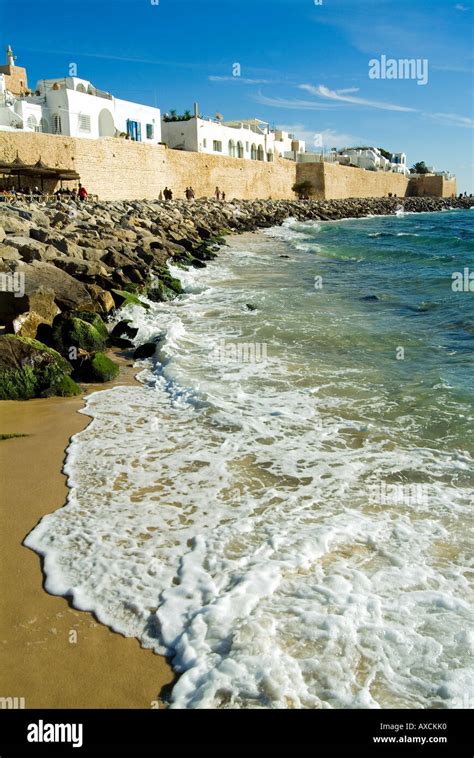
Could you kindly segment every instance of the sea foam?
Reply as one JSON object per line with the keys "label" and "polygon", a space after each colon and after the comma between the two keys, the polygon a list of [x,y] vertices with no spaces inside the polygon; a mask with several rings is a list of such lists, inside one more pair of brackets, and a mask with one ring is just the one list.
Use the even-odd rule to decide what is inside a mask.
{"label": "sea foam", "polygon": [[[239,239],[203,272],[172,270],[181,278],[188,294],[173,303],[128,312],[138,326],[137,344],[159,333],[166,334],[155,360],[141,363],[140,385],[114,388],[89,395],[84,413],[93,418],[89,426],[70,441],[65,469],[70,489],[67,505],[43,519],[24,542],[43,556],[47,591],[70,596],[76,608],[94,611],[102,622],[169,657],[180,676],[170,699],[173,708],[422,708],[463,707],[466,691],[472,697],[472,591],[469,584],[471,546],[466,526],[473,500],[472,451],[450,442],[450,418],[464,407],[452,384],[442,384],[434,394],[416,377],[406,377],[400,392],[389,360],[377,350],[359,360],[353,345],[374,346],[372,309],[352,296],[347,274],[342,291],[331,262],[323,263],[327,292],[314,293],[314,253],[300,248],[302,238],[315,239],[333,255],[331,240],[321,228],[288,222],[283,229]],[[226,362],[215,349],[221,340],[267,343],[267,358],[264,363]],[[408,489],[389,489],[391,483],[426,486],[426,499],[410,500]],[[443,425],[446,443],[429,434],[432,411]],[[376,324],[392,328],[399,312],[378,311]],[[257,305],[256,314],[245,310],[247,300]]]}

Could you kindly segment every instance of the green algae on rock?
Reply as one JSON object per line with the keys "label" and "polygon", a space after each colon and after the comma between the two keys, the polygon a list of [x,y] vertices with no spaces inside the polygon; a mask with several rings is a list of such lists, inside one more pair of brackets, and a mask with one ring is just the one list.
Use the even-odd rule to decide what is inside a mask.
{"label": "green algae on rock", "polygon": [[24,400],[35,397],[42,397],[50,395],[70,396],[78,393],[79,389],[70,377],[72,366],[55,350],[34,339],[9,335],[0,336],[0,399],[7,400]]}
{"label": "green algae on rock", "polygon": [[104,383],[110,381],[118,376],[120,370],[118,365],[102,352],[97,352],[85,361],[83,363],[81,367],[81,374],[84,378],[84,381],[93,382],[99,382]]}

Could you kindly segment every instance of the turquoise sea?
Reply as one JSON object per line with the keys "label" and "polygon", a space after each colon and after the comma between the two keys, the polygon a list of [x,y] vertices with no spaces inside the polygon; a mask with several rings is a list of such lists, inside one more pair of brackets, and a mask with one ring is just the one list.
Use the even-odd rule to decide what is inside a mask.
{"label": "turquoise sea", "polygon": [[161,336],[155,360],[141,363],[140,385],[119,387],[90,395],[85,411],[94,421],[72,440],[65,463],[71,489],[67,505],[41,521],[25,542],[44,556],[48,591],[71,596],[76,607],[95,611],[101,621],[168,656],[181,675],[171,695],[171,708],[474,708],[473,520],[474,490],[474,291],[453,291],[453,274],[474,271],[474,213],[456,210],[432,214],[412,214],[330,222],[285,222],[284,226],[232,238],[206,270],[173,269],[187,292],[175,302],[128,310],[139,329],[136,344]]}

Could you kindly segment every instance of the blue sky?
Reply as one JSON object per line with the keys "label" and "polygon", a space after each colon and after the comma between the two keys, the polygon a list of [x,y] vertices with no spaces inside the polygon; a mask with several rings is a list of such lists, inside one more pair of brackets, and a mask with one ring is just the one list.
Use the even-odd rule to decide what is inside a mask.
{"label": "blue sky", "polygon": [[[221,112],[226,119],[257,117],[299,134],[313,148],[316,134],[321,134],[326,149],[364,143],[407,153],[409,164],[419,160],[457,174],[459,191],[473,192],[473,0],[323,0],[320,6],[312,0],[161,0],[53,0],[0,0],[2,19],[0,45],[12,44],[19,65],[26,65],[31,86],[39,79],[68,75],[70,63],[76,63],[79,75],[116,96],[161,107],[162,111],[191,109],[195,99],[203,116]],[[383,56],[396,59],[411,58],[428,60],[428,83],[420,86],[415,79],[370,79],[369,60]],[[240,77],[232,75],[239,63]]]}

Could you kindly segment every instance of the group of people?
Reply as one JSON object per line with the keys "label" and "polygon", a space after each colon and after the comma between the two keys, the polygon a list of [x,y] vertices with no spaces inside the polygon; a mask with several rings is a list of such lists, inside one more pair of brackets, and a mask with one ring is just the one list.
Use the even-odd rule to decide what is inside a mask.
{"label": "group of people", "polygon": [[81,202],[83,202],[87,199],[88,195],[87,189],[79,182],[78,188],[70,190],[71,189],[62,189],[62,188],[55,193],[56,197],[61,198],[61,196],[66,196],[72,199],[77,199]]}
{"label": "group of people", "polygon": [[[173,191],[166,186],[163,191],[160,191],[158,198],[161,201],[169,201],[173,199]],[[185,190],[185,198],[189,201],[195,200],[195,191],[192,186],[188,186]],[[216,200],[225,201],[226,199],[226,193],[216,186],[214,196]]]}
{"label": "group of people", "polygon": [[37,187],[22,187],[16,188],[13,186],[0,186],[0,194],[7,194],[17,196],[17,195],[26,197],[28,198],[41,196],[43,194],[42,190]]}
{"label": "group of people", "polygon": [[161,201],[166,200],[164,201],[172,200],[173,198],[173,194],[172,190],[167,187],[165,187],[165,189],[159,193],[159,200]]}
{"label": "group of people", "polygon": [[[31,199],[36,198],[40,198],[48,194],[37,186],[31,187],[19,187],[19,188],[4,186],[0,186],[0,194],[6,194],[25,197]],[[61,188],[54,193],[58,199],[65,196],[69,198],[77,199],[83,203],[88,197],[88,193],[85,187],[80,182],[77,189]]]}

